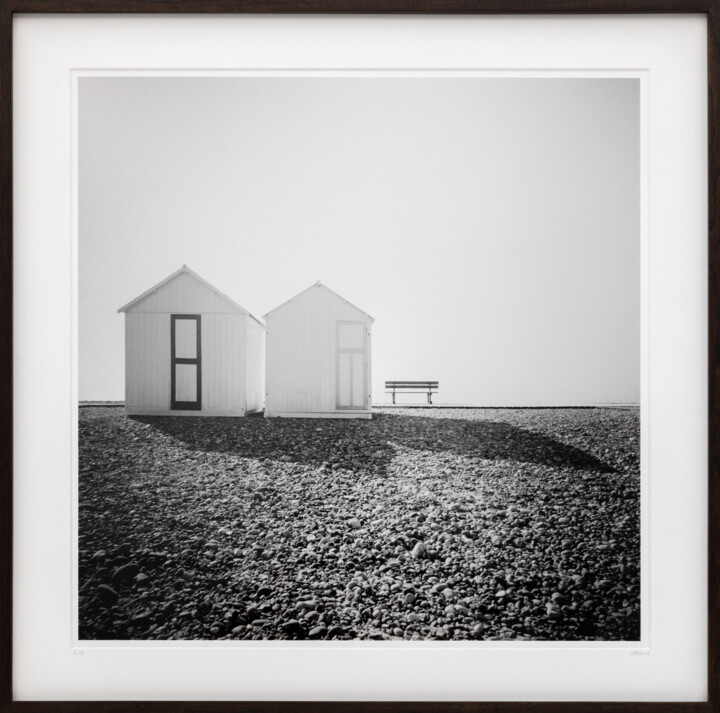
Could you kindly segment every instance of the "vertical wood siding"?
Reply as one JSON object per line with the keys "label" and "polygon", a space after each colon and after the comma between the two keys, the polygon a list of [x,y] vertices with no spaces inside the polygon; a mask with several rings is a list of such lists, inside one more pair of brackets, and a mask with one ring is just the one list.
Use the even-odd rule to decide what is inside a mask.
{"label": "vertical wood siding", "polygon": [[[337,321],[363,321],[369,334],[371,323],[364,313],[322,287],[313,287],[268,315],[266,321],[266,413],[336,413],[337,333]],[[366,385],[370,383],[370,352],[368,348]]]}
{"label": "vertical wood siding", "polygon": [[126,409],[130,412],[149,410],[170,410],[170,315],[158,313],[135,314],[126,313]]}
{"label": "vertical wood siding", "polygon": [[242,314],[202,314],[202,346],[203,360],[202,364],[203,412],[245,412],[245,324],[246,316]]}
{"label": "vertical wood siding", "polygon": [[128,309],[127,313],[150,312],[197,313],[238,313],[237,309],[225,299],[187,273],[182,273],[162,286],[156,291]]}

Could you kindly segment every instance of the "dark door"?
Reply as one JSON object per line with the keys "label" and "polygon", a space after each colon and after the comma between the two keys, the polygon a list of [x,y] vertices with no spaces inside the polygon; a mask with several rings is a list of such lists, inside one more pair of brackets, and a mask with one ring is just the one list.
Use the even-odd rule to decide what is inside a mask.
{"label": "dark door", "polygon": [[171,410],[201,410],[201,315],[171,315]]}

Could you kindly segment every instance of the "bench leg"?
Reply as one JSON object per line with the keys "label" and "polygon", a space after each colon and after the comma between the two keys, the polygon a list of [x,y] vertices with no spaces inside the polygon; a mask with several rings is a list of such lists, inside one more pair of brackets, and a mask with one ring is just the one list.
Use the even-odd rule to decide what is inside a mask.
{"label": "bench leg", "polygon": [[393,389],[392,396],[392,402],[394,406],[395,404],[395,392]]}
{"label": "bench leg", "polygon": [[428,399],[428,404],[432,405],[432,401],[431,396],[432,398],[432,392],[429,391],[427,395]]}

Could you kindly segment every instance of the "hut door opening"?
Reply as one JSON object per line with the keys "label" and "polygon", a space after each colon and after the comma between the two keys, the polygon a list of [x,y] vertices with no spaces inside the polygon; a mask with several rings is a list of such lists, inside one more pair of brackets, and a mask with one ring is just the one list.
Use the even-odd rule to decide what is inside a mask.
{"label": "hut door opening", "polygon": [[357,410],[365,410],[367,406],[367,357],[366,350],[367,338],[366,327],[363,322],[337,322],[337,386],[336,405],[338,409]]}
{"label": "hut door opening", "polygon": [[171,315],[171,410],[201,410],[201,320],[200,315]]}

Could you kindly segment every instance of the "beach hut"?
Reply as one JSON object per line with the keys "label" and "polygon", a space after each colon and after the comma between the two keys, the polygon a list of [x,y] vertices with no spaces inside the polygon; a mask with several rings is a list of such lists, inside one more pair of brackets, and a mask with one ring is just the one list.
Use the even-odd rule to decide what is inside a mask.
{"label": "beach hut", "polygon": [[265,315],[266,325],[266,368],[265,417],[366,418],[371,418],[371,329],[373,318],[322,284],[318,282]]}
{"label": "beach hut", "polygon": [[127,414],[140,415],[241,416],[262,409],[264,386],[264,324],[187,267],[184,266],[118,310],[125,315],[125,401]]}

